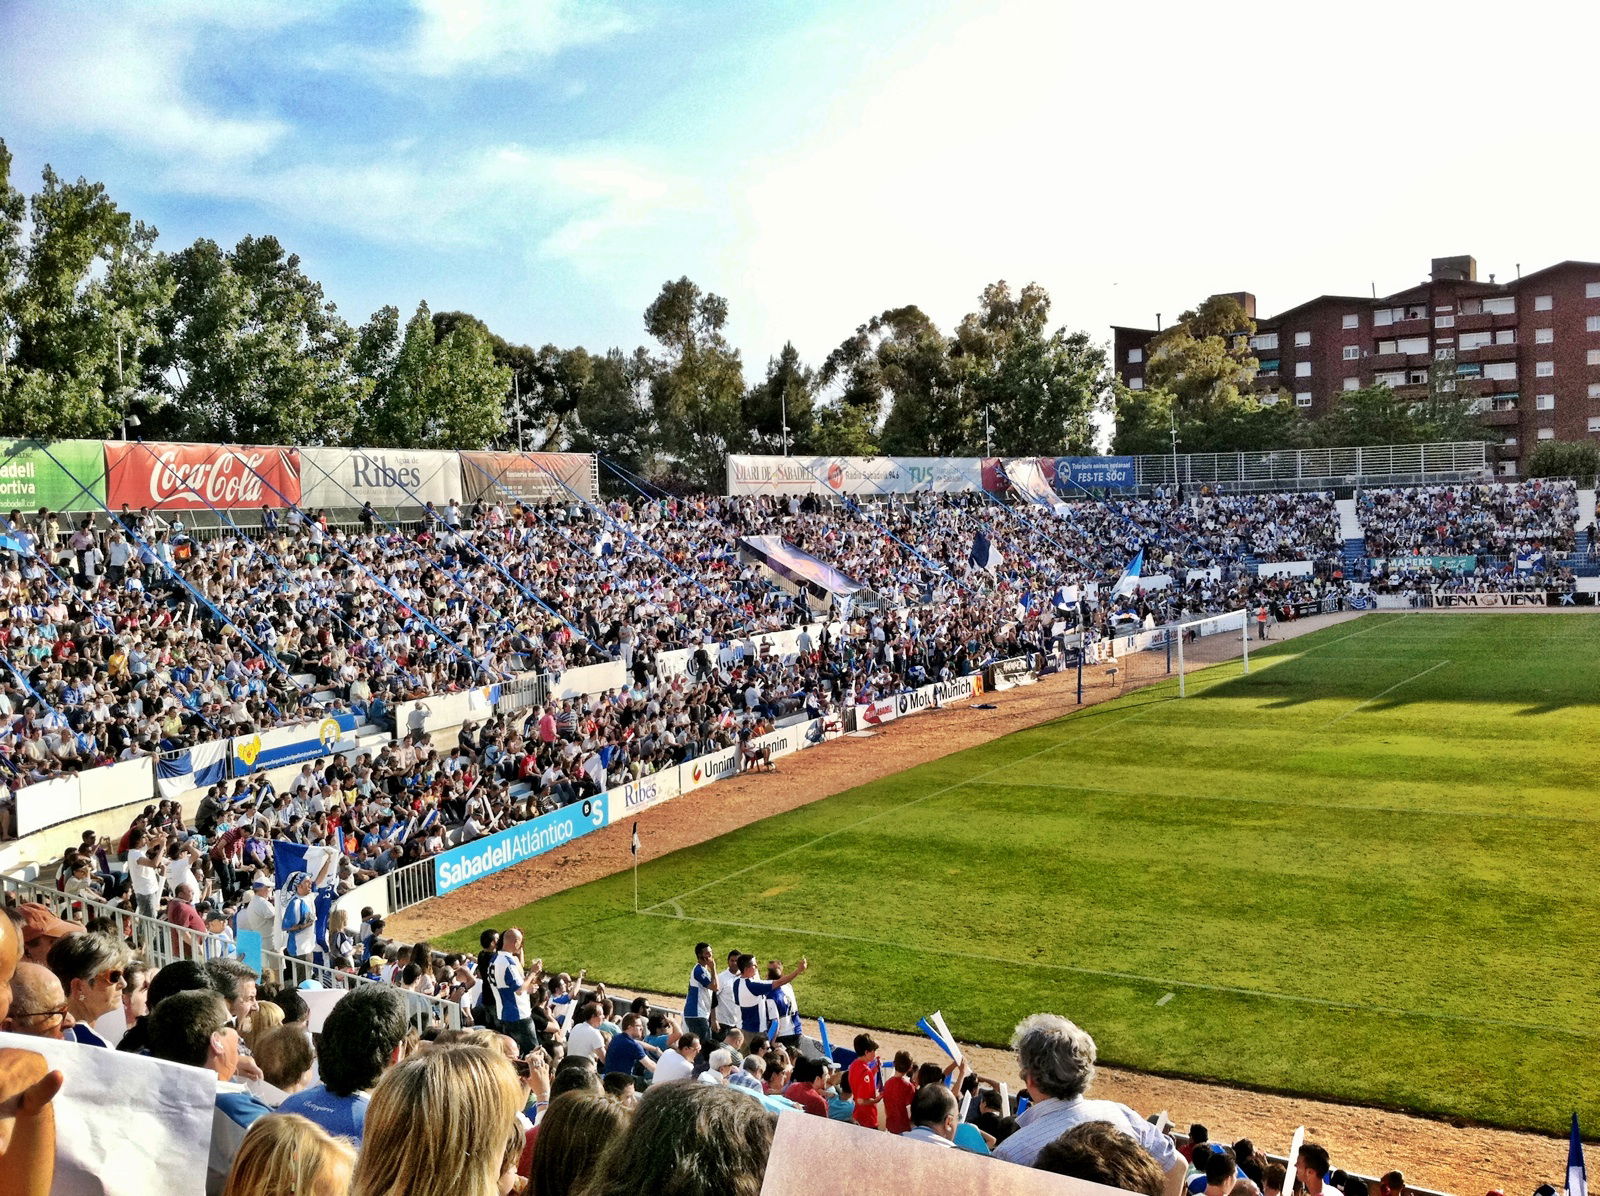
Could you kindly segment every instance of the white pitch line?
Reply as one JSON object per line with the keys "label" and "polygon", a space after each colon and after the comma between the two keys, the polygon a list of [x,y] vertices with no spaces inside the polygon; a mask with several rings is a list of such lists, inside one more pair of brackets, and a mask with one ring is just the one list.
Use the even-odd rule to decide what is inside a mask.
{"label": "white pitch line", "polygon": [[1155,1002],[1158,1007],[1164,1006],[1174,998],[1176,993],[1169,991]]}
{"label": "white pitch line", "polygon": [[706,883],[644,908],[641,913],[652,913],[661,908],[755,870],[764,868],[778,859],[810,848],[833,837],[890,814],[898,813],[910,807],[943,795],[976,780],[992,775],[1017,763],[1032,759],[1141,715],[1158,704],[1164,704],[1165,698],[1140,704],[1139,709],[1123,717],[1093,726],[1084,734],[1069,736],[1027,755],[1018,757],[979,773],[834,829],[807,842],[784,850]]}
{"label": "white pitch line", "polygon": [[1565,1027],[1456,1014],[1433,1010],[1412,1010],[1376,1005],[1366,1005],[1323,998],[1235,986],[1186,981],[1168,977],[1153,977],[1129,972],[1009,958],[945,948],[917,946],[837,932],[749,923],[690,914],[680,918],[650,909],[638,911],[643,915],[768,934],[803,936],[861,944],[887,950],[901,950],[1019,968],[1033,968],[1161,987],[1227,994],[1358,1012],[1558,1033],[1581,1039],[1600,1039],[1600,1033],[1589,1033]]}
{"label": "white pitch line", "polygon": [[1324,730],[1342,721],[1367,706],[1407,684],[1452,663],[1451,659],[1445,659],[1393,685],[1324,724],[1318,730]]}

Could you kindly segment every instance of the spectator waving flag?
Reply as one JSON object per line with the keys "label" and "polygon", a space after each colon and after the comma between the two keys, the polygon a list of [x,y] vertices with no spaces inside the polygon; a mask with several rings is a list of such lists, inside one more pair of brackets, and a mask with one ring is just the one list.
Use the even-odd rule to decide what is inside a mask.
{"label": "spectator waving flag", "polygon": [[1130,561],[1112,590],[1112,596],[1116,597],[1136,592],[1139,587],[1144,561],[1144,551],[1142,546]]}
{"label": "spectator waving flag", "polygon": [[1585,1164],[1579,1128],[1578,1116],[1575,1112],[1572,1117],[1566,1178],[1565,1196],[1588,1196]]}
{"label": "spectator waving flag", "polygon": [[1515,572],[1536,572],[1545,570],[1545,557],[1543,551],[1529,550],[1517,554]]}
{"label": "spectator waving flag", "polygon": [[975,567],[994,572],[1005,562],[1003,556],[991,542],[984,531],[980,530],[975,533],[970,554],[970,560]]}

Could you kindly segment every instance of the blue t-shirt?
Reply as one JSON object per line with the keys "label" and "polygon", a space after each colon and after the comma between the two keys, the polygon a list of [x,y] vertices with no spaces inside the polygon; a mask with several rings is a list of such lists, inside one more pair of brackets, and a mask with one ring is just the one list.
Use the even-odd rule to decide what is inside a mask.
{"label": "blue t-shirt", "polygon": [[604,1073],[619,1072],[632,1075],[637,1063],[647,1057],[642,1043],[626,1034],[619,1033],[613,1037],[606,1051]]}
{"label": "blue t-shirt", "polygon": [[714,1000],[711,989],[714,979],[709,968],[697,963],[692,970],[687,991],[684,1012],[685,1018],[709,1018]]}
{"label": "blue t-shirt", "polygon": [[365,1118],[369,1097],[363,1093],[341,1096],[331,1093],[322,1083],[287,1097],[276,1111],[283,1113],[294,1113],[305,1117],[331,1134],[353,1140],[358,1143],[362,1140]]}

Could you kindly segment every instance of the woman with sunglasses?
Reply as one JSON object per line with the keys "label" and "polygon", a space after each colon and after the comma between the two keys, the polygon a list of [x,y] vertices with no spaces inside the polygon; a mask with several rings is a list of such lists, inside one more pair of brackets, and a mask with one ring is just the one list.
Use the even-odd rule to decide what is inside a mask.
{"label": "woman with sunglasses", "polygon": [[46,964],[60,980],[67,997],[67,1008],[77,1023],[65,1034],[80,1044],[103,1047],[108,1044],[91,1029],[98,1019],[121,1006],[131,954],[126,946],[110,936],[98,933],[79,933],[61,938],[50,950]]}

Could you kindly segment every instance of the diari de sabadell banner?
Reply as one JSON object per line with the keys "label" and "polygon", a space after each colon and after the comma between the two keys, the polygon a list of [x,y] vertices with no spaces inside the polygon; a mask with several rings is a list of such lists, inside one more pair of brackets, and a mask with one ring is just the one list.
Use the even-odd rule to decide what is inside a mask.
{"label": "diari de sabadell banner", "polygon": [[32,440],[0,440],[0,507],[31,512],[43,507],[56,511],[99,511],[105,497],[105,465],[102,441],[70,440],[44,443]]}
{"label": "diari de sabadell banner", "polygon": [[446,851],[434,857],[436,892],[441,895],[476,880],[552,850],[607,825],[607,794],[600,794],[499,832]]}
{"label": "diari de sabadell banner", "polygon": [[301,503],[301,471],[298,449],[282,447],[127,442],[104,442],[106,504],[114,508],[121,507],[177,510],[284,507]]}

